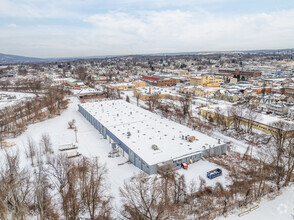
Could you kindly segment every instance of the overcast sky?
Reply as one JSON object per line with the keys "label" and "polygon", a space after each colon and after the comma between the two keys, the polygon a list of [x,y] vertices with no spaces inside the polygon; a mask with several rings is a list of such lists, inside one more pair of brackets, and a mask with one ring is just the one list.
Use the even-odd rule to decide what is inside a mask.
{"label": "overcast sky", "polygon": [[235,50],[268,49],[294,48],[294,0],[0,0],[0,53],[4,53],[45,58],[52,57],[65,57],[154,53]]}

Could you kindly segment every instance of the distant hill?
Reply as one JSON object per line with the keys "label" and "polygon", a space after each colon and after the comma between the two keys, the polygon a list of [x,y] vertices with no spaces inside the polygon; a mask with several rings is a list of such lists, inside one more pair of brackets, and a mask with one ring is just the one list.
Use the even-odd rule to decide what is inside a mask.
{"label": "distant hill", "polygon": [[46,59],[36,58],[32,57],[28,57],[12,55],[4,54],[0,53],[0,64],[6,64],[23,63],[28,63],[43,62],[47,62],[50,60]]}
{"label": "distant hill", "polygon": [[43,58],[29,57],[13,55],[0,53],[0,65],[11,64],[17,64],[36,63],[41,63],[58,62],[73,61],[73,60],[88,59],[103,58],[110,57],[115,57],[113,56],[100,56],[82,57],[78,57],[60,58]]}
{"label": "distant hill", "polygon": [[[116,57],[117,55],[99,56],[78,57],[60,58],[41,58],[29,57],[13,55],[4,54],[0,53],[0,65],[11,64],[15,64],[36,63],[61,62],[79,60],[92,59],[98,59],[105,58]],[[139,54],[127,55],[129,54],[122,55],[118,55],[120,57],[131,56],[165,56],[186,55],[202,55],[215,54],[236,53],[263,53],[284,52],[294,52],[294,49],[266,49],[264,50],[243,50],[237,51],[239,50],[233,51],[210,51],[188,52],[165,53]]]}

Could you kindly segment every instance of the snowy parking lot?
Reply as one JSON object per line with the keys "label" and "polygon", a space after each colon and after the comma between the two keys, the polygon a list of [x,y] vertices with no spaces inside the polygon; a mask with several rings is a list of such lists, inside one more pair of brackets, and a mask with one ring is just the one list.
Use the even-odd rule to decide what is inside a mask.
{"label": "snowy parking lot", "polygon": [[[231,183],[230,182],[227,177],[228,175],[228,171],[217,165],[208,161],[209,160],[201,160],[189,165],[188,169],[179,169],[178,172],[179,174],[183,174],[188,184],[192,181],[196,182],[196,186],[199,186],[200,182],[200,177],[204,179],[206,181],[206,185],[209,186],[214,186],[217,182],[221,183],[224,187]],[[208,179],[206,175],[207,175],[207,172],[215,169],[220,167],[222,171],[222,175],[213,179]]]}

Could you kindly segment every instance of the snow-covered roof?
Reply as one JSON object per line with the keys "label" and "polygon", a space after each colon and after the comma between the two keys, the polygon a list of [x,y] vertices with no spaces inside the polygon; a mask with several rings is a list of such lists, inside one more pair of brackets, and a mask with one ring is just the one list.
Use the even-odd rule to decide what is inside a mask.
{"label": "snow-covered roof", "polygon": [[[201,152],[204,145],[207,148],[225,144],[223,143],[218,144],[218,140],[167,119],[122,100],[112,100],[93,103],[85,103],[80,105],[101,123],[111,132],[147,163],[150,165],[177,158],[187,155]],[[186,136],[188,135],[195,136],[196,140],[192,142],[182,139],[182,135]],[[152,149],[152,145],[158,145],[159,150]],[[132,134],[128,137],[127,132]]]}
{"label": "snow-covered roof", "polygon": [[113,83],[111,84],[108,85],[112,87],[125,86],[133,86],[133,84],[131,83]]}
{"label": "snow-covered roof", "polygon": [[155,86],[153,87],[143,87],[137,88],[137,91],[142,94],[149,94],[150,89],[151,90],[151,94],[164,94],[177,95],[178,93],[175,88],[159,87],[155,87]]}
{"label": "snow-covered roof", "polygon": [[79,95],[91,94],[95,94],[103,92],[103,90],[100,90],[92,88],[84,88],[86,89],[82,89],[79,93]]}

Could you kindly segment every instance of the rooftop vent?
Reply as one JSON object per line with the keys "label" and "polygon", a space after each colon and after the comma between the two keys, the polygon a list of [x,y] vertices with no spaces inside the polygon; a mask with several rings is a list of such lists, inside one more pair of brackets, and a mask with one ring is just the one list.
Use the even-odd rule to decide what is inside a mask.
{"label": "rooftop vent", "polygon": [[188,140],[190,141],[188,142],[193,142],[195,140],[195,136],[190,136]]}

